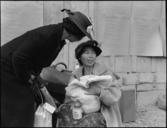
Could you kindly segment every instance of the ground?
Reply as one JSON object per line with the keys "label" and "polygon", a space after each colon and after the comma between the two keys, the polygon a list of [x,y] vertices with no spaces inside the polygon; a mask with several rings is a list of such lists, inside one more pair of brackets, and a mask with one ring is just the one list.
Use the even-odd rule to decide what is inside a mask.
{"label": "ground", "polygon": [[135,122],[123,123],[125,127],[166,127],[166,110],[159,109],[155,104],[150,104],[148,105],[138,106],[137,109],[136,120]]}

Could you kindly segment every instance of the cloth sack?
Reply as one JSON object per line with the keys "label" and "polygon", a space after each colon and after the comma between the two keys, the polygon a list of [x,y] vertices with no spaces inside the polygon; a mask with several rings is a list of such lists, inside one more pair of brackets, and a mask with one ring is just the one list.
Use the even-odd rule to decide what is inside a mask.
{"label": "cloth sack", "polygon": [[43,104],[39,105],[35,113],[34,122],[34,127],[52,127],[52,114],[48,111],[45,109]]}
{"label": "cloth sack", "polygon": [[[49,92],[45,86],[44,84],[42,88],[38,87],[41,86],[37,84],[40,84],[35,81],[32,81],[35,83],[32,83],[34,87],[33,89],[34,95],[34,96],[37,100],[36,101],[38,107],[35,113],[34,118],[34,127],[52,127],[52,117],[53,111],[54,113],[57,108],[56,104],[58,104],[58,101],[51,96]],[[45,83],[40,83],[43,84]]]}
{"label": "cloth sack", "polygon": [[[44,96],[42,97],[41,97],[41,101],[42,101],[40,105],[38,107],[35,113],[34,118],[34,127],[52,127],[52,117],[53,111],[54,113],[57,109],[57,105],[56,107],[57,100],[52,97],[48,91],[46,87],[44,87],[40,89],[41,96],[42,95]],[[45,105],[44,103],[45,101]]]}

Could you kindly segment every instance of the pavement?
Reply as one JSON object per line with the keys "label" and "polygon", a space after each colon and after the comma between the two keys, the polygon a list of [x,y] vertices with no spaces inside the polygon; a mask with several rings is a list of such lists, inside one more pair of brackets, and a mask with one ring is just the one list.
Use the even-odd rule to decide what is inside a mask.
{"label": "pavement", "polygon": [[126,127],[166,127],[166,110],[161,109],[155,104],[153,103],[151,104],[139,106],[137,107],[136,120],[137,121],[133,122],[124,123],[122,124]]}

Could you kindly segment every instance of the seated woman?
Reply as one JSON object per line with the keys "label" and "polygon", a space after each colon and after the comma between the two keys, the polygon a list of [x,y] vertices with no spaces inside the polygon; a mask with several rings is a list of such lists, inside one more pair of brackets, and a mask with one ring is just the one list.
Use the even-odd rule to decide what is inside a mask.
{"label": "seated woman", "polygon": [[[68,126],[69,127],[118,127],[122,126],[122,124],[120,112],[118,104],[118,102],[121,96],[121,93],[118,82],[119,80],[116,79],[120,78],[110,70],[105,67],[104,65],[100,65],[100,64],[96,62],[96,58],[100,55],[102,51],[98,46],[98,45],[97,41],[93,40],[89,40],[89,41],[83,43],[79,45],[78,46],[75,50],[75,55],[80,65],[80,67],[73,72],[73,78],[71,78],[71,82],[75,79],[79,80],[80,82],[84,75],[85,76],[91,77],[92,76],[99,76],[110,75],[112,79],[111,85],[104,88],[102,88],[99,86],[91,86],[88,88],[84,88],[84,94],[82,90],[78,90],[76,94],[80,94],[80,97],[82,94],[84,98],[89,96],[89,99],[94,98],[94,102],[91,103],[94,104],[94,111],[88,107],[83,108],[82,110],[89,110],[82,115],[75,115],[74,110],[77,112],[77,108],[79,108],[83,105],[84,107],[84,102],[82,102],[79,100],[73,100],[73,99],[68,96],[70,96],[67,92],[68,92],[70,87],[67,87],[66,90],[67,97],[66,98],[65,103],[59,107],[57,126],[60,127]],[[81,111],[81,109],[78,109],[78,111]],[[98,102],[99,100],[100,104]],[[89,104],[91,104],[90,101]]]}

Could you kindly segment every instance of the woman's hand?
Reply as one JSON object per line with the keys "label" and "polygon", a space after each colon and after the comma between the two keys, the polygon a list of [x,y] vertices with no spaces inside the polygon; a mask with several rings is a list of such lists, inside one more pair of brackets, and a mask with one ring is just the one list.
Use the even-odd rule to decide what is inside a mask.
{"label": "woman's hand", "polygon": [[99,96],[101,92],[101,88],[98,86],[90,86],[89,88],[85,88],[83,89],[87,91],[88,92],[84,94],[88,95],[95,95]]}

